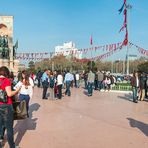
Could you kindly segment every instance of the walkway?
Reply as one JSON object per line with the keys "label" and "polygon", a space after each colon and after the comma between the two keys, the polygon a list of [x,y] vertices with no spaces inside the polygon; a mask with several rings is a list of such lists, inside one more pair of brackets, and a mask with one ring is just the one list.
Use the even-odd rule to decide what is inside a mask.
{"label": "walkway", "polygon": [[[133,103],[131,99],[131,95],[127,94],[111,92],[101,92],[95,91],[93,97],[87,97],[86,92],[82,89],[72,88],[72,96],[70,97],[65,96],[62,100],[41,100],[42,88],[35,88],[34,96],[30,104],[30,118],[22,121],[15,122],[14,128],[15,130],[15,139],[16,143],[20,145],[21,148],[148,148],[148,102],[140,102],[137,104]],[[7,143],[4,148],[8,148]]]}

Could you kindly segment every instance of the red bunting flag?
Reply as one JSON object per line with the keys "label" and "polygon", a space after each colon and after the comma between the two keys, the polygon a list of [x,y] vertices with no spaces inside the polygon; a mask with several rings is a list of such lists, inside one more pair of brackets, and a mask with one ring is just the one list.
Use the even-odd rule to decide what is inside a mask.
{"label": "red bunting flag", "polygon": [[125,38],[123,42],[123,44],[125,47],[128,43],[128,31],[126,27],[126,33]]}
{"label": "red bunting flag", "polygon": [[92,39],[92,35],[91,34],[90,41],[90,45],[94,44],[93,43]]}

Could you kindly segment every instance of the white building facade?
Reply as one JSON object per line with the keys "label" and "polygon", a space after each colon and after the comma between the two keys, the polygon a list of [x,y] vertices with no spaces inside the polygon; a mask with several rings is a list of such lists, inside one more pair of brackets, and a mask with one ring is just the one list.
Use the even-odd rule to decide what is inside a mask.
{"label": "white building facade", "polygon": [[71,41],[69,42],[64,43],[62,46],[56,46],[55,49],[55,55],[54,53],[55,56],[60,55],[66,56],[68,58],[74,57],[78,59],[82,59],[82,52],[77,49],[75,45],[76,44]]}

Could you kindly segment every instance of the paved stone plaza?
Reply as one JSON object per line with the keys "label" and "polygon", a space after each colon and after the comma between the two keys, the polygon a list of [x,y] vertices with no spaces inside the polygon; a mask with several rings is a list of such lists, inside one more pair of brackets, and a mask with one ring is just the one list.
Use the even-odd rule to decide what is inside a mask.
{"label": "paved stone plaza", "polygon": [[[34,88],[34,96],[30,103],[30,118],[23,121],[19,121],[14,123],[15,137],[15,142],[22,148],[148,148],[148,102],[144,101],[137,104],[133,103],[131,99],[131,95],[127,93],[107,92],[101,92],[95,91],[92,97],[86,96],[86,92],[81,88],[79,89],[73,88],[71,97],[64,96],[62,100],[41,100],[42,88]],[[7,142],[4,148],[8,148]]]}

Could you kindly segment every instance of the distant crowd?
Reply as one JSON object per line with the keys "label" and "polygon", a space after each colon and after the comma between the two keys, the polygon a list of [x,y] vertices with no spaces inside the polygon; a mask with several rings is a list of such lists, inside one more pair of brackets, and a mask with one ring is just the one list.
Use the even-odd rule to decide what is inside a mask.
{"label": "distant crowd", "polygon": [[117,81],[115,76],[101,72],[102,71],[92,72],[91,70],[88,72],[83,71],[81,72],[76,71],[75,73],[72,73],[69,71],[60,72],[62,71],[55,71],[53,72],[47,69],[43,71],[45,72],[40,71],[35,75],[33,77],[35,84],[39,87],[43,87],[43,94],[42,99],[47,99],[45,94],[46,94],[48,87],[50,90],[51,98],[56,98],[61,99],[62,97],[61,92],[63,88],[66,88],[65,95],[66,93],[69,97],[71,94],[70,88],[73,87],[79,88],[81,86],[88,90],[88,96],[92,96],[93,92],[93,90],[97,90],[101,91],[102,90],[106,91],[106,90],[110,91],[112,85],[115,85]]}
{"label": "distant crowd", "polygon": [[[79,88],[80,86],[87,90],[87,94],[88,96],[92,96],[93,92],[93,90],[106,91],[110,91],[112,87],[116,85],[117,83],[122,81],[125,80],[125,81],[130,83],[132,87],[133,97],[133,102],[137,102],[139,100],[141,101],[148,98],[148,74],[141,72],[135,72],[134,71],[133,76],[125,76],[123,79],[118,76],[113,75],[108,72],[97,71],[93,72],[92,70],[79,72],[78,71],[71,73],[70,71],[66,71],[60,72],[62,71],[56,71],[52,72],[52,71],[46,69],[44,72],[40,71],[33,77],[35,84],[39,87],[43,87],[43,99],[47,99],[45,94],[46,94],[48,88],[50,88],[51,99],[52,98],[56,98],[61,99],[62,97],[61,93],[63,88],[66,88],[65,94],[68,94],[69,97],[71,94],[70,88],[73,87]],[[45,81],[45,77],[46,75],[46,79]]]}

